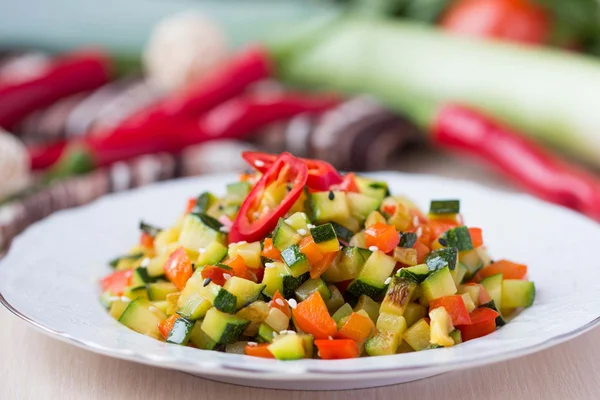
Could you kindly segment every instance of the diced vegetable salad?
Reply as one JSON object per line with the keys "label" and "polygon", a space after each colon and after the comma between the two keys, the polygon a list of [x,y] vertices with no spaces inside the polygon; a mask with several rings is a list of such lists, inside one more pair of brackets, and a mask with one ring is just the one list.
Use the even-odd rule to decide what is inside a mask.
{"label": "diced vegetable salad", "polygon": [[507,260],[491,261],[480,228],[464,225],[458,200],[433,200],[426,215],[404,196],[391,195],[387,183],[351,174],[342,175],[326,162],[296,158],[287,153],[276,155],[249,152],[242,154],[255,171],[242,174],[239,181],[227,185],[224,197],[206,192],[190,200],[182,216],[169,228],[158,228],[141,222],[141,240],[129,253],[110,262],[115,271],[101,280],[101,300],[115,319],[135,331],[173,344],[282,360],[310,358],[337,359],[394,354],[452,346],[493,333],[518,309],[531,306],[535,296],[534,283],[527,280],[527,267]]}

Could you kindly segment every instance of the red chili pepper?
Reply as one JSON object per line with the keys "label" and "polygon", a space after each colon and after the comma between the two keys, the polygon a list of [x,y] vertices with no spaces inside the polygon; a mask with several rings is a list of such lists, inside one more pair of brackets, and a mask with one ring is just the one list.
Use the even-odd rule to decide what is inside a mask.
{"label": "red chili pepper", "polygon": [[28,148],[31,168],[35,170],[44,169],[51,166],[58,161],[67,145],[67,141],[60,141],[47,145],[42,145]]}
{"label": "red chili pepper", "polygon": [[20,81],[13,85],[7,85],[0,87],[0,127],[10,130],[24,118],[35,110],[49,106],[61,98],[77,93],[95,89],[107,83],[109,79],[110,62],[105,54],[95,51],[79,51],[61,57],[52,62],[45,72],[27,81]]}
{"label": "red chili pepper", "polygon": [[[288,153],[282,153],[252,189],[241,206],[229,234],[229,243],[244,241],[252,242],[261,240],[276,227],[278,220],[286,214],[300,196],[307,181],[307,168],[305,163]],[[290,189],[275,209],[262,209],[262,199],[265,191],[274,181],[284,185],[290,185]]]}
{"label": "red chili pepper", "polygon": [[439,112],[433,126],[432,138],[438,144],[446,148],[465,151],[484,160],[503,174],[534,194],[544,199],[579,211],[595,219],[600,221],[600,180],[591,175],[564,162],[551,153],[543,150],[533,142],[475,110],[459,105],[448,105]]}
{"label": "red chili pepper", "polygon": [[[342,183],[343,179],[339,172],[330,164],[324,161],[309,159],[300,159],[307,165],[308,171],[308,175],[307,186],[311,189],[317,191],[324,191],[329,190],[331,186]],[[242,153],[242,157],[253,167],[260,172],[263,173],[271,167],[277,156],[269,153],[247,151]]]}

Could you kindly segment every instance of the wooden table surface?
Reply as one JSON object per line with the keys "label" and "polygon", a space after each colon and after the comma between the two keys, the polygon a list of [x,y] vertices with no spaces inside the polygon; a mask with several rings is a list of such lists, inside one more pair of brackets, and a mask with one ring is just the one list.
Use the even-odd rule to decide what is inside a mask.
{"label": "wooden table surface", "polygon": [[[345,399],[420,399],[466,400],[501,399],[600,399],[600,328],[595,329],[569,342],[529,356],[484,367],[448,373],[436,377],[410,383],[382,388],[332,392],[290,392],[242,387],[214,382],[178,372],[140,365],[95,354],[49,338],[0,307],[0,399],[112,399],[230,399],[284,399],[296,400]],[[473,179],[492,186],[504,186],[502,182],[485,171],[466,162],[453,163],[446,157],[424,157],[421,153],[420,157],[407,157],[397,166],[402,170],[435,173],[446,176]]]}

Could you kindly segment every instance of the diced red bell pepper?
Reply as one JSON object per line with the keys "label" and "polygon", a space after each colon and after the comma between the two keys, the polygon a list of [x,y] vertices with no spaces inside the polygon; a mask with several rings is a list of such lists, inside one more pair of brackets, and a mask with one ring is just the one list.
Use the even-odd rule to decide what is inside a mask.
{"label": "diced red bell pepper", "polygon": [[446,296],[436,299],[430,301],[429,309],[432,310],[439,307],[444,307],[450,316],[451,316],[453,325],[460,325],[467,324],[471,323],[470,317],[462,296],[458,295],[452,295],[450,296]]}
{"label": "diced red bell pepper", "polygon": [[226,280],[224,274],[232,275],[232,270],[227,270],[223,268],[216,266],[210,266],[208,265],[202,268],[201,274],[202,278],[206,279],[209,278],[216,284],[222,286],[225,284]]}
{"label": "diced red bell pepper", "polygon": [[261,253],[261,255],[267,258],[278,261],[282,261],[281,255],[280,251],[276,248],[274,247],[272,238],[266,238],[263,243],[263,249]]}
{"label": "diced red bell pepper", "polygon": [[394,226],[379,222],[371,226],[365,230],[365,239],[367,247],[375,246],[384,253],[389,253],[399,244],[400,238]]}
{"label": "diced red bell pepper", "polygon": [[311,265],[315,265],[321,260],[322,260],[324,256],[320,249],[316,244],[312,236],[308,236],[304,238],[299,242],[300,252],[304,254],[310,263]]}
{"label": "diced red bell pepper", "polygon": [[268,350],[269,343],[264,343],[260,344],[254,345],[249,345],[245,346],[244,351],[245,354],[251,356],[263,358],[275,358],[272,353]]}
{"label": "diced red bell pepper", "polygon": [[290,318],[292,314],[291,311],[290,307],[287,301],[281,294],[278,289],[273,296],[272,300],[270,303],[270,307],[272,308],[276,308],[280,310],[289,318]]}
{"label": "diced red bell pepper", "polygon": [[187,214],[192,212],[196,206],[197,200],[196,198],[190,198],[188,200],[185,213]]}
{"label": "diced red bell pepper", "polygon": [[249,271],[246,265],[244,259],[238,255],[234,258],[224,262],[224,264],[232,268],[230,275],[233,276],[239,277],[244,279],[251,280],[255,281],[256,277],[249,273]]}
{"label": "diced red bell pepper", "polygon": [[528,269],[526,265],[514,263],[510,261],[506,260],[500,260],[489,265],[479,270],[473,278],[473,282],[479,282],[483,279],[490,276],[500,273],[502,273],[504,279],[522,279],[526,277]]}
{"label": "diced red bell pepper", "polygon": [[472,244],[474,248],[477,248],[483,245],[482,229],[480,228],[468,228],[471,238]]}
{"label": "diced red bell pepper", "polygon": [[337,337],[344,339],[350,339],[360,343],[364,342],[375,330],[375,326],[373,322],[370,318],[355,312],[353,312],[341,327],[337,335]]}
{"label": "diced red bell pepper", "polygon": [[315,279],[321,276],[331,265],[337,256],[338,252],[330,252],[324,254],[322,259],[316,263],[311,265],[310,273],[311,279]]}
{"label": "diced red bell pepper", "polygon": [[358,345],[354,340],[349,339],[321,340],[315,340],[314,343],[318,350],[318,354],[321,359],[341,359],[356,358],[361,354]]}
{"label": "diced red bell pepper", "polygon": [[326,339],[331,336],[332,337],[336,335],[337,329],[336,323],[330,315],[326,306],[319,292],[317,290],[305,300],[299,303],[296,308],[292,311],[294,322],[297,327],[304,332],[311,334],[317,339]]}
{"label": "diced red bell pepper", "polygon": [[140,245],[148,249],[153,249],[154,247],[154,238],[146,232],[142,232],[141,236],[140,237]]}
{"label": "diced red bell pepper", "polygon": [[430,248],[426,245],[421,242],[422,241],[417,241],[413,247],[417,252],[417,262],[420,264],[424,263],[429,252],[430,252]]}
{"label": "diced red bell pepper", "polygon": [[431,233],[434,238],[438,237],[450,229],[451,229],[460,225],[456,220],[452,219],[430,219],[428,225],[431,230]]}
{"label": "diced red bell pepper", "polygon": [[455,328],[461,330],[462,340],[465,341],[478,338],[489,334],[495,331],[496,327],[496,318],[501,314],[487,307],[482,307],[474,310],[470,313],[471,324],[463,325],[459,325]]}
{"label": "diced red bell pepper", "polygon": [[168,318],[158,323],[158,328],[162,336],[166,339],[167,339],[169,334],[173,327],[173,326],[177,319],[181,318],[181,316],[177,314],[173,314]]}
{"label": "diced red bell pepper", "polygon": [[181,247],[172,253],[165,263],[163,267],[166,277],[176,286],[178,290],[183,290],[187,282],[193,273],[193,269],[192,264],[184,248]]}
{"label": "diced red bell pepper", "polygon": [[[288,153],[282,153],[275,161],[253,188],[244,201],[232,226],[229,235],[229,243],[244,241],[252,242],[261,240],[276,227],[278,220],[288,212],[302,193],[307,181],[307,167],[303,162]],[[264,209],[262,202],[263,195],[267,187],[274,182],[281,182],[281,184],[289,185],[290,189],[278,206],[274,209]]]}
{"label": "diced red bell pepper", "polygon": [[340,184],[331,186],[329,190],[348,192],[353,192],[358,193],[360,191],[356,182],[354,173],[347,173],[343,178],[342,182]]}
{"label": "diced red bell pepper", "polygon": [[121,271],[117,271],[105,277],[100,281],[103,293],[107,291],[116,296],[121,296],[126,288],[130,286],[133,274],[133,270],[125,270]]}

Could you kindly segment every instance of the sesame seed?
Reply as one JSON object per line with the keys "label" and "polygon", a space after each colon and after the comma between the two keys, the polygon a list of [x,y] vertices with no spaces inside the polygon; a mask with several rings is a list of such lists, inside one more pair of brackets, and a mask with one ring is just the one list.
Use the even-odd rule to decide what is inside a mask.
{"label": "sesame seed", "polygon": [[318,357],[321,357],[320,351],[318,351],[317,354]]}
{"label": "sesame seed", "polygon": [[375,252],[379,250],[380,249],[376,246],[370,246],[369,249],[370,251]]}
{"label": "sesame seed", "polygon": [[333,340],[333,337],[332,336],[328,336],[328,340]]}
{"label": "sesame seed", "polygon": [[247,241],[240,241],[236,243],[239,245],[243,245],[247,244]]}
{"label": "sesame seed", "polygon": [[307,224],[307,227],[310,229],[312,229],[316,227],[315,225],[311,224]]}
{"label": "sesame seed", "polygon": [[257,346],[258,344],[258,343],[251,341],[247,342],[247,345],[252,346]]}
{"label": "sesame seed", "polygon": [[292,225],[292,220],[288,218],[289,219],[285,219],[284,222],[288,225]]}
{"label": "sesame seed", "polygon": [[288,302],[289,306],[294,309],[297,307],[297,301],[294,299],[289,299]]}
{"label": "sesame seed", "polygon": [[232,276],[229,274],[223,274],[224,279],[227,280],[231,279]]}
{"label": "sesame seed", "polygon": [[285,304],[283,300],[279,298],[278,297],[275,301],[277,305],[282,306],[286,305]]}
{"label": "sesame seed", "polygon": [[275,266],[275,264],[270,262],[266,262],[268,263],[265,263],[265,268],[274,268]]}
{"label": "sesame seed", "polygon": [[149,311],[153,312],[157,312],[158,310],[157,308],[153,306],[149,306]]}
{"label": "sesame seed", "polygon": [[229,233],[230,230],[229,227],[225,226],[221,226],[219,230],[224,233]]}
{"label": "sesame seed", "polygon": [[418,237],[420,238],[422,235],[422,227],[419,226],[416,231],[417,238]]}
{"label": "sesame seed", "polygon": [[296,333],[295,331],[291,330],[283,330],[278,333],[281,335],[295,335]]}
{"label": "sesame seed", "polygon": [[150,263],[151,259],[147,257],[143,259],[140,265],[142,267],[147,267]]}
{"label": "sesame seed", "polygon": [[447,240],[443,238],[439,238],[438,240],[440,244],[440,245],[444,246],[444,247],[448,245],[447,241],[445,241]]}
{"label": "sesame seed", "polygon": [[392,279],[391,277],[388,277],[385,281],[384,283],[387,285],[391,283]]}
{"label": "sesame seed", "polygon": [[128,297],[124,296],[122,296],[121,295],[120,300],[124,302],[129,302],[131,301]]}
{"label": "sesame seed", "polygon": [[206,253],[207,249],[205,248],[199,248],[198,251],[199,254],[203,254]]}
{"label": "sesame seed", "polygon": [[206,278],[203,282],[203,287],[205,287],[209,285],[212,280],[211,278]]}
{"label": "sesame seed", "polygon": [[273,336],[274,338],[278,336],[278,333],[277,332],[273,332]]}
{"label": "sesame seed", "polygon": [[419,220],[418,216],[415,215],[413,218],[413,224],[414,226],[418,226],[419,224]]}
{"label": "sesame seed", "polygon": [[307,234],[307,231],[306,230],[301,228],[302,229],[298,229],[297,232],[298,234],[303,236]]}
{"label": "sesame seed", "polygon": [[259,160],[255,160],[254,165],[257,167],[262,167],[266,164],[263,161]]}
{"label": "sesame seed", "polygon": [[334,192],[330,190],[328,195],[328,199],[332,201],[333,200],[335,199],[335,196]]}

